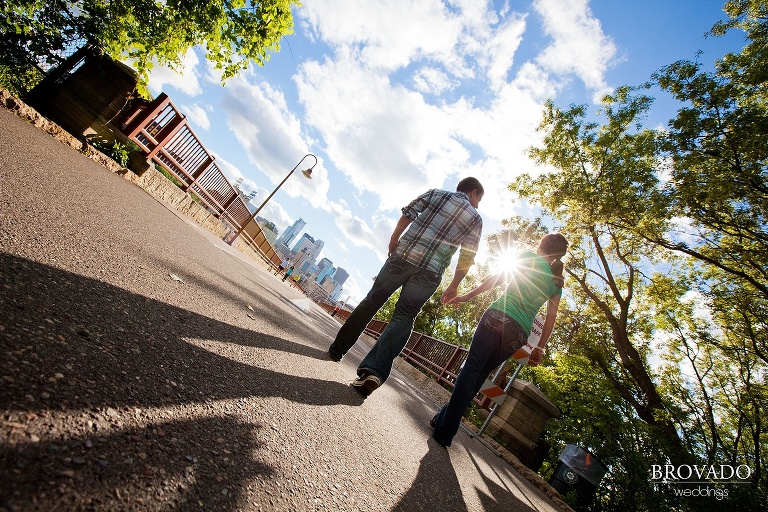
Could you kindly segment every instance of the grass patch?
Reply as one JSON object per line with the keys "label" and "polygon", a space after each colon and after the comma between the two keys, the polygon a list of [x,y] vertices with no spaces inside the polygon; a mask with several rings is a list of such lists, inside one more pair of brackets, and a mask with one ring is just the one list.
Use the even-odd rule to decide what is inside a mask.
{"label": "grass patch", "polygon": [[177,176],[170,172],[159,164],[155,164],[155,168],[160,172],[168,179],[178,187],[180,188],[184,188],[184,184],[179,180]]}
{"label": "grass patch", "polygon": [[[185,188],[185,184],[175,175],[160,165],[156,163],[155,168],[160,172],[168,179],[178,187],[183,190]],[[195,202],[203,206],[206,204],[196,195],[190,191],[188,193],[191,199]]]}

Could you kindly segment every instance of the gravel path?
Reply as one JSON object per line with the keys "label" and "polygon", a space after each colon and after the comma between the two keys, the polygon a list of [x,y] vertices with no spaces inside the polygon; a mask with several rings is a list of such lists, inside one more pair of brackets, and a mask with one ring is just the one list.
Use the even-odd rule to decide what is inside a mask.
{"label": "gravel path", "polygon": [[0,510],[222,510],[405,510],[460,510],[553,511],[561,507],[514,468],[462,432],[448,451],[431,441],[427,424],[437,405],[399,372],[365,401],[348,384],[366,347],[360,343],[341,364],[327,360],[324,353],[339,325],[314,304],[302,311],[299,293],[198,226],[174,213],[140,189],[0,108],[0,472]]}

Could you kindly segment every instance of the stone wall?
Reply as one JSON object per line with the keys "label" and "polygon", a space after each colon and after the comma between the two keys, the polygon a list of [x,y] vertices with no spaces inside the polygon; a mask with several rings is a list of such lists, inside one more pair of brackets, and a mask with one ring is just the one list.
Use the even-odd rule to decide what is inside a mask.
{"label": "stone wall", "polygon": [[183,191],[158,170],[152,166],[139,176],[128,170],[125,178],[142,188],[155,198],[169,205],[177,211],[193,220],[222,239],[230,230],[221,221],[211,214],[201,205],[193,200],[191,196]]}

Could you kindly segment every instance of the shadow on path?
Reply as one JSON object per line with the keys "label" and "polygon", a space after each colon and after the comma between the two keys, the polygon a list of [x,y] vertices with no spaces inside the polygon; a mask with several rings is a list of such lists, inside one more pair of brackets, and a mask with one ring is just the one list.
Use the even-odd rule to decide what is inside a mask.
{"label": "shadow on path", "polygon": [[[57,502],[71,496],[72,489],[91,500],[95,509],[112,510],[109,500],[128,508],[119,498],[122,488],[130,485],[132,498],[152,500],[152,493],[177,495],[181,508],[219,510],[234,509],[242,491],[239,483],[244,475],[269,474],[271,468],[251,458],[259,444],[259,425],[208,412],[206,402],[257,397],[280,397],[293,402],[314,405],[362,405],[362,397],[346,384],[280,373],[236,360],[244,356],[258,363],[259,349],[267,348],[288,353],[287,359],[296,359],[297,375],[308,358],[322,358],[321,350],[284,339],[240,328],[106,284],[46,265],[3,253],[0,257],[0,400],[2,435],[0,439],[0,509],[17,506],[52,510]],[[173,422],[143,415],[151,408],[175,408]],[[55,421],[67,421],[65,437],[51,441],[45,430],[53,432]],[[214,342],[219,353],[227,350],[230,343],[235,359],[199,347]],[[33,435],[26,424],[31,422],[40,433]],[[177,410],[186,406],[196,410],[194,414]]]}
{"label": "shadow on path", "polygon": [[420,462],[418,473],[409,490],[403,496],[392,510],[400,512],[408,512],[422,510],[436,510],[448,512],[459,512],[468,510],[463,497],[459,482],[447,451],[429,436],[428,441],[428,451]]}
{"label": "shadow on path", "polygon": [[222,510],[234,509],[246,496],[240,481],[243,475],[268,477],[273,473],[270,467],[243,455],[254,451],[260,447],[253,425],[226,418],[210,418],[190,421],[174,421],[154,424],[147,428],[130,428],[106,434],[89,429],[57,439],[53,442],[25,442],[10,447],[1,445],[0,458],[4,472],[0,502],[0,510],[63,510],[128,510],[135,509]]}
{"label": "shadow on path", "polygon": [[[536,510],[535,505],[529,500],[527,503],[519,499],[513,491],[505,486],[503,487],[495,481],[484,474],[477,461],[476,456],[467,449],[467,454],[472,461],[477,471],[485,485],[490,492],[490,494],[478,489],[478,495],[480,500],[483,505],[483,510],[527,511]],[[526,496],[526,489],[518,488],[517,493],[522,496]]]}

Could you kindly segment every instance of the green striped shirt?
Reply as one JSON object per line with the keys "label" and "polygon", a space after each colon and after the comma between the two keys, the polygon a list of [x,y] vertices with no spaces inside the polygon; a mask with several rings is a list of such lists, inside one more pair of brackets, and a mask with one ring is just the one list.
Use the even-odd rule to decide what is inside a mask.
{"label": "green striped shirt", "polygon": [[509,281],[504,294],[491,304],[490,309],[501,311],[516,321],[524,331],[530,333],[532,328],[535,317],[542,306],[551,297],[555,295],[561,296],[563,290],[555,285],[551,267],[544,258],[534,253],[526,251],[518,255],[518,264]]}

